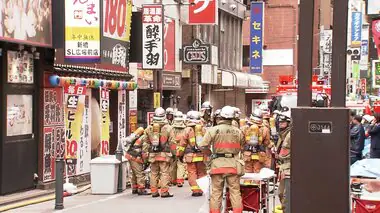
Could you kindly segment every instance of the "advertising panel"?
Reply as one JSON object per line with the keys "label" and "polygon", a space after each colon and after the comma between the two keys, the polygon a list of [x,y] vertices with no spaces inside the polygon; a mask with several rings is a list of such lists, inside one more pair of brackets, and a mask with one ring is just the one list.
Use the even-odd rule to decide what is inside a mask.
{"label": "advertising panel", "polygon": [[263,71],[263,59],[262,55],[263,49],[263,34],[264,18],[263,20],[264,12],[264,3],[262,2],[251,2],[250,31],[250,71],[248,71],[252,74],[261,74]]}

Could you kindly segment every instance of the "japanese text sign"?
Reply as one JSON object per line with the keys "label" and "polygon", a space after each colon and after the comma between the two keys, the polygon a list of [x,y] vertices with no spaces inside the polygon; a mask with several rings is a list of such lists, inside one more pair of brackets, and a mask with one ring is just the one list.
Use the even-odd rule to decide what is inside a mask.
{"label": "japanese text sign", "polygon": [[264,7],[264,3],[262,2],[251,2],[251,11],[250,34],[250,73],[255,74],[261,74],[263,71],[263,61],[262,57],[263,47],[263,28],[264,24],[263,21]]}
{"label": "japanese text sign", "polygon": [[109,154],[109,150],[110,146],[109,142],[110,136],[110,124],[109,105],[109,91],[105,88],[100,88],[100,101],[101,121],[101,137],[100,156],[110,155]]}
{"label": "japanese text sign", "polygon": [[143,35],[142,42],[142,46],[143,50],[142,52],[143,56],[142,68],[145,69],[163,69],[164,64],[163,55],[164,50],[163,45],[163,9],[162,5],[143,5],[142,20],[143,25],[142,30],[143,30],[142,35]]}
{"label": "japanese text sign", "polygon": [[148,126],[152,124],[154,115],[154,112],[147,112],[147,124]]}
{"label": "japanese text sign", "polygon": [[70,1],[65,1],[65,60],[70,62],[83,63],[89,63],[98,62],[100,59],[100,0],[72,0]]}
{"label": "japanese text sign", "polygon": [[161,93],[157,92],[155,92],[154,95],[154,107],[155,109],[160,107],[161,105]]}
{"label": "japanese text sign", "polygon": [[77,158],[78,142],[80,141],[81,133],[80,133],[82,125],[82,121],[84,109],[85,96],[86,92],[86,87],[80,86],[69,86],[64,88],[65,100],[65,137],[66,141],[65,146],[65,158],[68,164],[76,164]]}
{"label": "japanese text sign", "polygon": [[190,3],[189,10],[189,24],[217,24],[217,14],[218,9],[216,0],[190,0],[189,3]]}
{"label": "japanese text sign", "polygon": [[352,12],[351,38],[351,47],[360,47],[361,42],[362,26],[362,13],[360,12]]}
{"label": "japanese text sign", "polygon": [[132,11],[132,4],[131,0],[102,0],[103,4],[102,5],[103,15],[102,36],[101,40],[102,48],[102,53],[101,57],[102,63],[111,64],[118,67],[123,68],[120,70],[126,70],[129,60],[130,35]]}
{"label": "japanese text sign", "polygon": [[361,78],[363,79],[360,79],[360,85],[361,95],[366,95],[367,83],[365,78]]}
{"label": "japanese text sign", "polygon": [[175,20],[173,19],[168,18],[168,22],[165,22],[164,33],[164,70],[167,71],[175,71],[175,45],[176,41],[175,34],[175,26],[176,28]]}

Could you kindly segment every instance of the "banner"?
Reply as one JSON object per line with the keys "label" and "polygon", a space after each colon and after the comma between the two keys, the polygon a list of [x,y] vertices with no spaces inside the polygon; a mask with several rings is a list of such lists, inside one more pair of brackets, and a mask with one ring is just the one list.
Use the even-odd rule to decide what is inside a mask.
{"label": "banner", "polygon": [[83,114],[85,101],[86,87],[82,86],[69,86],[64,88],[65,100],[65,132],[66,130],[65,139],[66,143],[65,148],[65,159],[68,164],[77,164],[77,158],[78,144],[80,140],[81,134],[80,132],[82,127]]}
{"label": "banner", "polygon": [[129,112],[129,121],[130,129],[130,133],[134,132],[138,127],[137,124],[138,124],[137,119],[137,109],[130,109]]}
{"label": "banner", "polygon": [[176,24],[175,19],[166,18],[164,30],[164,70],[167,71],[176,71],[175,56],[176,49],[175,48],[176,43],[175,30]]}
{"label": "banner", "polygon": [[218,5],[217,0],[205,0],[201,1],[197,0],[190,0],[189,2],[190,4],[188,8],[189,8],[189,25],[193,24],[197,25],[202,24],[208,24],[210,25],[217,24],[218,20]]}
{"label": "banner", "polygon": [[159,92],[155,92],[154,95],[154,109],[159,108],[161,105],[161,94]]}
{"label": "banner", "polygon": [[65,60],[69,62],[86,63],[99,62],[100,60],[100,0],[96,0],[88,1],[78,0],[70,1],[66,0],[65,3]]}
{"label": "banner", "polygon": [[361,37],[362,31],[361,33],[362,27],[362,13],[360,12],[352,12],[352,16],[351,31],[351,47],[360,47],[361,41]]}
{"label": "banner", "polygon": [[103,14],[102,36],[101,40],[102,46],[102,54],[101,59],[103,63],[109,64],[127,69],[129,61],[129,57],[130,37],[131,21],[132,13],[132,4],[131,0],[102,0]]}
{"label": "banner", "polygon": [[380,20],[375,20],[373,21],[372,22],[372,30],[374,42],[376,46],[379,59],[380,57]]}
{"label": "banner", "polygon": [[100,156],[109,155],[110,143],[109,139],[110,139],[110,124],[109,103],[109,93],[108,89],[100,87],[100,100],[101,120],[101,137]]}
{"label": "banner", "polygon": [[43,98],[43,113],[44,117],[43,140],[43,154],[42,181],[44,182],[51,181],[55,179],[55,160],[58,158],[64,158],[65,143],[65,139],[63,103],[63,88],[47,88],[43,90],[44,97]]}
{"label": "banner", "polygon": [[373,60],[372,63],[372,76],[373,88],[380,88],[380,61],[378,60]]}
{"label": "banner", "polygon": [[142,31],[143,29],[142,36],[143,36],[142,41],[142,69],[163,69],[164,64],[163,55],[164,50],[163,45],[163,5],[143,5],[142,22]]}
{"label": "banner", "polygon": [[126,97],[127,91],[123,90],[119,90],[118,93],[118,140],[120,141],[124,138],[125,138],[127,134],[126,121],[127,117],[126,116]]}
{"label": "banner", "polygon": [[264,12],[264,3],[262,2],[251,2],[250,31],[250,73],[253,74],[259,74],[263,73],[263,61],[262,57],[263,47],[263,34],[264,18],[263,20]]}
{"label": "banner", "polygon": [[91,105],[90,107],[91,101],[90,103],[91,97],[91,90],[87,90],[86,92],[83,117],[81,129],[80,132],[80,138],[78,146],[77,159],[76,171],[76,175],[84,174],[90,172],[91,150],[91,118],[90,113]]}

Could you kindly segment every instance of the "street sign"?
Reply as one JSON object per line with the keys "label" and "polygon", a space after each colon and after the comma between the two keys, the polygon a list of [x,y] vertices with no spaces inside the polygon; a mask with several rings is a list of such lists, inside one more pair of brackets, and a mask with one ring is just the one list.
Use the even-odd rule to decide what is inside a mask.
{"label": "street sign", "polygon": [[188,11],[189,13],[189,23],[190,25],[195,24],[193,25],[205,24],[209,24],[209,25],[213,24],[217,24],[218,8],[218,2],[215,0],[190,0],[189,4],[190,3]]}
{"label": "street sign", "polygon": [[211,45],[209,44],[203,44],[200,40],[196,39],[195,39],[191,46],[183,46],[183,51],[184,63],[189,64],[210,64],[211,62]]}

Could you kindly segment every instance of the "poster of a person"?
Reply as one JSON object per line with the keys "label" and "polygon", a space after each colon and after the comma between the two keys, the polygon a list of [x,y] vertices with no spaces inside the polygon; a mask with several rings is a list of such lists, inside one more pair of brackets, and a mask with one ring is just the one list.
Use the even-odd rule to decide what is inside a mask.
{"label": "poster of a person", "polygon": [[51,45],[51,0],[0,0],[0,8],[1,12],[0,19],[0,38],[7,40],[13,40],[24,41],[27,43],[33,43],[45,45]]}

